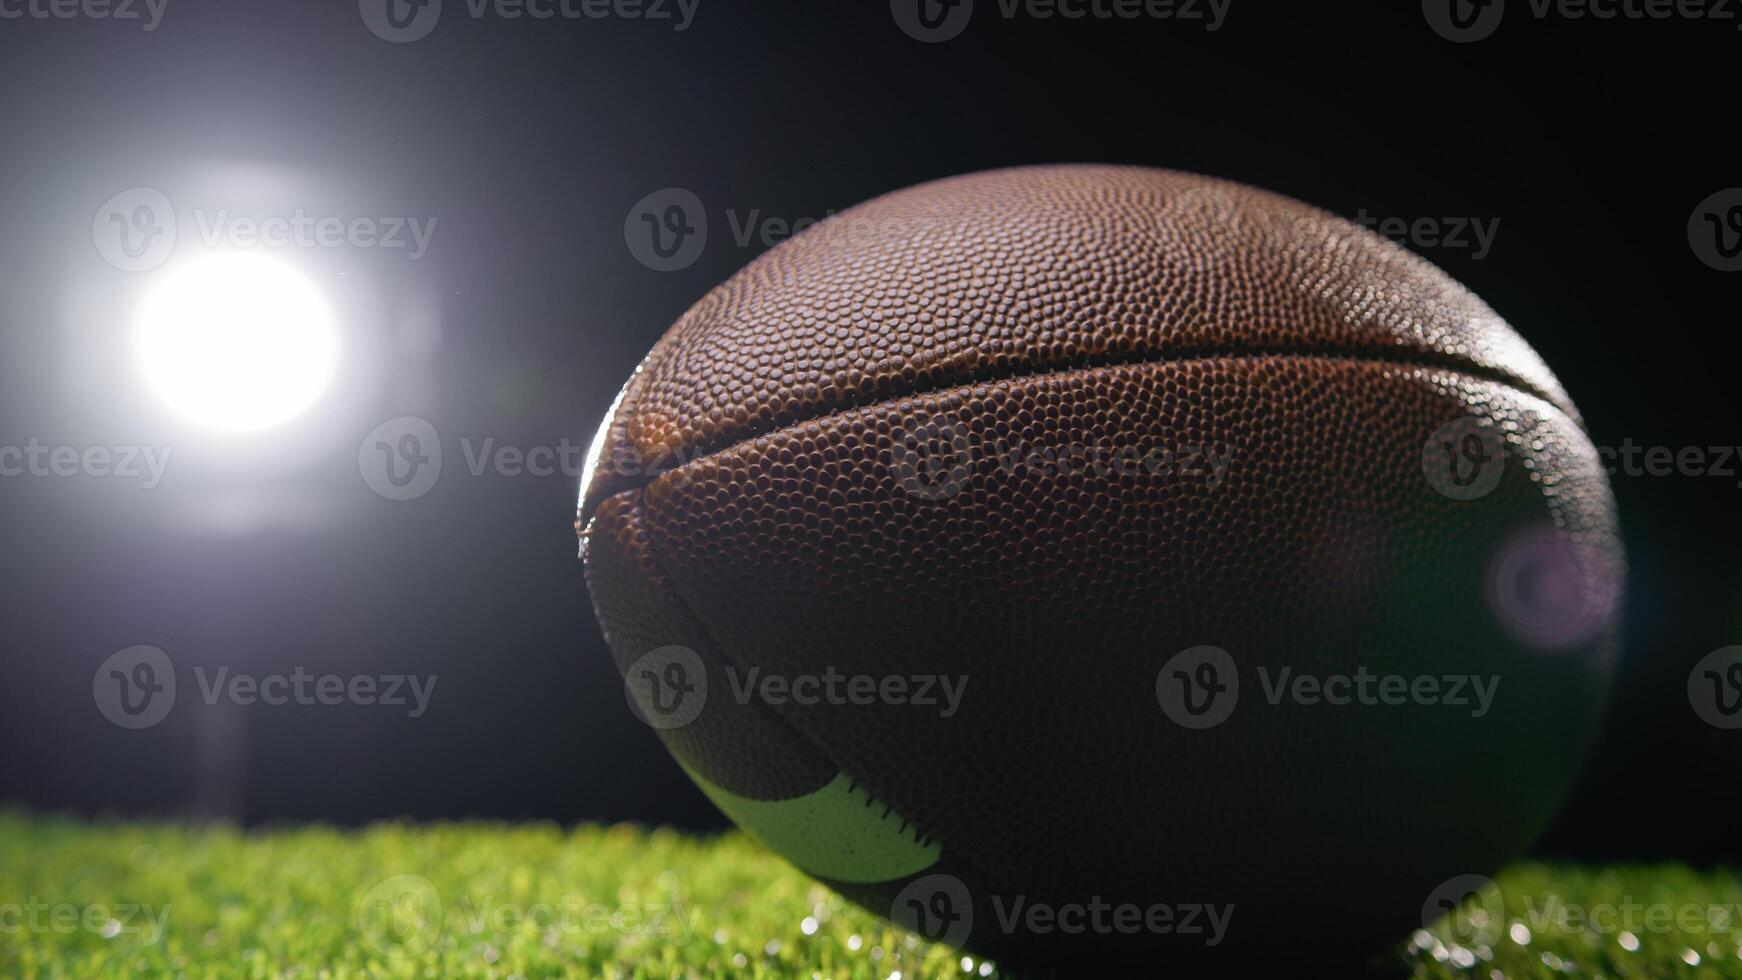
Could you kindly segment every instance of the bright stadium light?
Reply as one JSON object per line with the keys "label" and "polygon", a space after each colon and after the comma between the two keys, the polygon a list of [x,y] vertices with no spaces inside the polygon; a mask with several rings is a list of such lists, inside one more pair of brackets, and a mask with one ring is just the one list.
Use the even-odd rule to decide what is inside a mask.
{"label": "bright stadium light", "polygon": [[148,383],[178,414],[207,427],[238,432],[259,430],[290,420],[313,404],[325,392],[336,370],[339,344],[336,322],[326,299],[310,280],[290,265],[262,254],[226,253],[207,256],[165,271],[141,302],[134,335],[135,352]]}

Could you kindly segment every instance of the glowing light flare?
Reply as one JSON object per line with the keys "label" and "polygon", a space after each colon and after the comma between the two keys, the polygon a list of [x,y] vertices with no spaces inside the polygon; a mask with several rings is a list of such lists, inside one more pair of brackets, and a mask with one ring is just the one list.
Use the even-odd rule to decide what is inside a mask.
{"label": "glowing light flare", "polygon": [[218,253],[164,271],[143,299],[135,322],[134,347],[142,371],[151,388],[180,415],[202,426],[235,432],[255,431],[283,423],[307,410],[326,391],[336,371],[340,344],[335,318],[322,292],[296,268],[270,256],[247,253]]}

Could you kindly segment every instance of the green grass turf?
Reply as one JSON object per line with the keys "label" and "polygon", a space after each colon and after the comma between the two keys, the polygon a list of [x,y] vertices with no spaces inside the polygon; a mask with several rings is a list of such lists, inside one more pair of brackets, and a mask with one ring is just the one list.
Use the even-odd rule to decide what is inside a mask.
{"label": "green grass turf", "polygon": [[[651,977],[728,975],[867,978],[989,975],[994,968],[944,947],[925,944],[842,901],[740,835],[704,837],[626,827],[473,824],[379,825],[353,832],[317,827],[257,832],[126,822],[92,822],[0,811],[0,976],[98,978],[173,975],[188,977]],[[1596,868],[1523,864],[1498,876],[1507,911],[1499,920],[1463,917],[1465,941],[1449,919],[1398,948],[1399,972],[1424,977],[1742,977],[1741,881],[1732,873],[1701,873],[1674,866]],[[1311,974],[1311,951],[1302,950],[1302,974]]]}

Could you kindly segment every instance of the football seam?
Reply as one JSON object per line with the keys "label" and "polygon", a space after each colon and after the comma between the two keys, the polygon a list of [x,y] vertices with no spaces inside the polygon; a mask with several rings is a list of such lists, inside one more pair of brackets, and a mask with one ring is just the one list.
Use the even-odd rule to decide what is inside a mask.
{"label": "football seam", "polygon": [[[849,781],[849,795],[863,795],[865,808],[881,805],[886,815],[892,813],[900,819],[901,825],[898,832],[920,844],[935,842],[942,846],[942,841],[903,811],[897,809],[873,791],[856,773],[850,772],[775,706],[764,703],[762,707],[797,741],[808,746],[832,765],[837,774],[845,774]],[[648,531],[646,549],[654,565],[668,585],[671,599],[680,605],[720,658],[744,667],[744,661],[730,653],[714,634],[713,630],[697,613],[662,557],[653,533],[653,524],[641,498],[642,488],[636,488],[611,495],[636,494],[635,509],[641,512],[641,520]]]}
{"label": "football seam", "polygon": [[[941,848],[941,842],[909,818],[905,813],[898,811],[890,804],[885,802],[855,776],[836,764],[837,770],[848,777],[848,795],[862,795],[864,799],[863,807],[869,809],[875,806],[882,806],[881,820],[893,815],[901,822],[897,832],[912,839],[915,844],[923,846],[936,842]],[[832,758],[813,742],[795,729],[792,730],[801,740],[811,743],[816,750],[826,758]]]}
{"label": "football seam", "polygon": [[[900,818],[903,824],[899,832],[921,844],[934,843],[940,848],[938,862],[907,877],[914,879],[928,875],[942,874],[961,882],[972,880],[981,883],[979,893],[992,895],[1007,894],[1012,891],[1003,875],[990,874],[987,867],[965,859],[963,854],[903,811],[876,794],[859,776],[843,767],[830,752],[800,729],[782,712],[772,705],[763,705],[786,732],[830,763],[836,771],[848,777],[851,790],[863,794],[866,807],[880,805]],[[643,509],[642,488],[636,487],[611,495],[635,494],[635,508],[642,511],[649,532],[646,548],[654,564],[669,586],[670,600],[679,604],[720,657],[741,665],[743,661],[730,653],[696,612],[661,556],[657,541],[653,539],[651,517]],[[842,892],[844,883],[800,869],[837,892]],[[850,887],[886,887],[903,878],[891,881]],[[780,859],[793,866],[791,860],[782,854]]]}
{"label": "football seam", "polygon": [[[603,501],[626,491],[644,489],[656,481],[761,439],[839,418],[853,412],[896,404],[905,400],[962,391],[970,391],[981,386],[1014,381],[1042,381],[1116,368],[1252,361],[1322,362],[1382,365],[1455,373],[1500,386],[1547,403],[1584,433],[1585,423],[1570,403],[1506,371],[1474,364],[1453,355],[1413,353],[1388,356],[1385,350],[1329,353],[1278,348],[1270,350],[1204,351],[1181,356],[1112,359],[1043,371],[998,373],[946,385],[918,388],[840,407],[824,413],[785,420],[761,431],[753,430],[715,444],[699,443],[692,449],[673,450],[682,461],[672,468],[626,476],[611,473],[607,491],[583,499],[575,521],[576,530],[586,527]],[[608,427],[613,430],[625,423],[614,418]]]}
{"label": "football seam", "polygon": [[[596,510],[605,500],[634,493],[637,509],[645,509],[645,488],[663,477],[755,441],[865,409],[897,404],[905,400],[974,389],[988,384],[1064,377],[1108,369],[1226,361],[1316,362],[1362,366],[1391,366],[1458,375],[1498,386],[1541,402],[1545,407],[1570,420],[1579,431],[1588,435],[1582,419],[1560,400],[1532,385],[1499,370],[1485,369],[1449,358],[1446,365],[1423,358],[1389,357],[1342,353],[1282,353],[1267,351],[1245,351],[1234,355],[1155,358],[984,378],[882,398],[784,424],[734,440],[685,461],[680,467],[654,474],[600,496],[578,524],[590,528]],[[1008,891],[1000,877],[986,873],[983,867],[963,859],[962,854],[866,786],[857,773],[847,771],[822,745],[795,726],[785,713],[771,705],[764,705],[788,734],[829,762],[837,772],[847,776],[854,790],[864,795],[866,807],[880,805],[903,820],[902,833],[919,841],[933,841],[941,848],[941,861],[909,878],[928,874],[965,875],[983,883],[976,893],[999,894]],[[688,598],[672,576],[656,540],[650,535],[646,545],[653,562],[670,585],[669,595],[688,612],[701,634],[724,659],[743,664],[719,643],[712,629],[702,622]],[[838,892],[865,885],[844,885],[806,870],[806,874]],[[886,887],[894,882],[882,882],[874,887]]]}

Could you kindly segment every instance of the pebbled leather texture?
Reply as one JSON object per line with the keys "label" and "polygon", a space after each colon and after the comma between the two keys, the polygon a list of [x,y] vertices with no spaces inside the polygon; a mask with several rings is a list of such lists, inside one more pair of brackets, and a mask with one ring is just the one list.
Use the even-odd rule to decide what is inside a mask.
{"label": "pebbled leather texture", "polygon": [[[708,675],[708,705],[692,724],[660,733],[690,771],[738,795],[779,800],[815,790],[843,771],[944,851],[936,869],[961,879],[975,906],[967,947],[1017,962],[1213,964],[1372,952],[1418,925],[1428,892],[1452,875],[1489,872],[1520,851],[1553,813],[1597,722],[1611,672],[1623,566],[1606,479],[1567,395],[1527,345],[1476,297],[1425,262],[1353,224],[1279,196],[1206,177],[1129,167],[1065,166],[1006,170],[925,184],[856,207],[772,250],[702,300],[673,327],[626,386],[593,447],[577,520],[593,603],[621,669],[668,644],[695,650]],[[737,703],[725,673],[945,676],[966,684],[954,714],[914,704]],[[1227,936],[1215,946],[1178,931],[1080,935],[1001,923],[1015,899],[1047,906],[1232,904]],[[1274,692],[1284,671],[1315,676],[1472,677],[1497,684],[1487,710],[1436,703],[1332,705]],[[1238,703],[1224,723],[1186,728],[1158,704],[1157,680],[1174,654],[1206,644],[1226,650],[1239,672]],[[1430,478],[1444,426],[1465,418],[1505,449],[1497,481],[1478,496],[1445,491]],[[908,880],[842,890],[881,914]]]}
{"label": "pebbled leather texture", "polygon": [[1463,367],[1537,391],[1573,415],[1572,405],[1536,354],[1481,300],[1420,258],[1334,215],[1258,189],[1194,175],[1134,167],[1056,166],[1011,169],[947,179],[884,196],[844,212],[762,255],[687,312],[636,370],[596,450],[625,462],[584,488],[583,517],[607,495],[637,481],[627,470],[695,457],[779,427],[877,401],[980,381],[1093,365],[1245,352],[1342,354]]}

